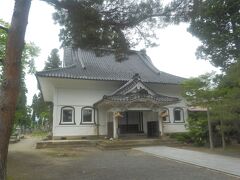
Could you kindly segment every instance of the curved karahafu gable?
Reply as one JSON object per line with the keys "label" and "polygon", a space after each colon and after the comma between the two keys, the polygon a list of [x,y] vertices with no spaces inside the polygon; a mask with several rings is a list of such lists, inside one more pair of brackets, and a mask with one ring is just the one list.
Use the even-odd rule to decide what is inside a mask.
{"label": "curved karahafu gable", "polygon": [[104,95],[103,99],[95,103],[94,106],[115,105],[131,105],[138,103],[142,103],[146,105],[152,105],[163,106],[176,103],[180,101],[180,99],[174,97],[164,96],[159,94],[152,90],[143,82],[142,81],[139,75],[140,74],[135,74],[132,79],[118,89],[111,94],[113,95],[105,96]]}

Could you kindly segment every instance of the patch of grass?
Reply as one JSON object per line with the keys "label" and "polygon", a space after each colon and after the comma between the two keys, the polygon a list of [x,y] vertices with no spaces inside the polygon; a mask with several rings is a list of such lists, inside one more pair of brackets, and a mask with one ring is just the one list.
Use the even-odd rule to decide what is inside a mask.
{"label": "patch of grass", "polygon": [[15,179],[11,176],[9,176],[8,175],[7,180],[13,180]]}
{"label": "patch of grass", "polygon": [[42,138],[47,136],[49,132],[37,130],[38,131],[33,131],[31,135],[34,137],[42,137]]}
{"label": "patch of grass", "polygon": [[188,132],[183,132],[179,133],[173,133],[169,134],[169,137],[177,140],[178,141],[187,143],[191,143],[191,138]]}
{"label": "patch of grass", "polygon": [[99,151],[95,148],[83,147],[79,148],[75,147],[76,148],[54,148],[42,150],[47,155],[51,157],[63,158],[67,158],[67,157],[71,158],[78,157],[84,157],[89,155],[93,155],[91,154],[95,153]]}

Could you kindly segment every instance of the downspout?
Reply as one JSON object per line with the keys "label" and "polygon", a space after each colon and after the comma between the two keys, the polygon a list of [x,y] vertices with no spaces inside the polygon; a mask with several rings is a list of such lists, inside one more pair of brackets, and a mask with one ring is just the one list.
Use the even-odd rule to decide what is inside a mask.
{"label": "downspout", "polygon": [[95,108],[97,117],[96,118],[97,133],[97,135],[98,137],[100,133],[99,132],[99,116],[98,112],[99,112],[97,108]]}

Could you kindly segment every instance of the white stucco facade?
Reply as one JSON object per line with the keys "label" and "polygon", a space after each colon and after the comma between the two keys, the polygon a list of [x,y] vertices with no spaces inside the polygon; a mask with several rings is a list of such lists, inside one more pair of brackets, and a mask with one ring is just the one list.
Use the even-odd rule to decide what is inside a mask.
{"label": "white stucco facade", "polygon": [[180,85],[185,79],[159,70],[154,66],[145,51],[138,51],[130,50],[119,56],[116,50],[110,49],[85,49],[65,47],[63,61],[64,67],[45,71],[37,72],[36,75],[38,81],[45,101],[53,102],[53,125],[52,132],[55,139],[92,136],[104,136],[116,138],[120,136],[125,136],[129,134],[137,134],[146,135],[150,137],[157,137],[169,133],[186,131],[185,125],[187,117],[187,107],[180,95],[181,94]]}
{"label": "white stucco facade", "polygon": [[[41,88],[45,101],[52,101],[54,105],[53,112],[53,125],[52,132],[55,139],[80,137],[85,136],[108,136],[108,122],[113,122],[113,115],[114,111],[138,112],[142,112],[142,130],[144,134],[147,134],[147,121],[158,121],[159,117],[159,113],[164,108],[168,110],[169,117],[168,118],[168,122],[163,122],[161,127],[165,133],[182,132],[186,131],[185,124],[187,117],[187,108],[183,99],[179,103],[157,108],[153,110],[149,107],[130,107],[123,109],[114,110],[113,108],[99,107],[94,109],[93,123],[85,124],[82,123],[82,111],[84,107],[93,107],[94,104],[102,99],[104,95],[110,95],[117,89],[127,82],[117,81],[82,80],[52,78],[40,78],[38,79],[41,84]],[[177,97],[182,99],[180,95],[181,91],[179,85],[146,83],[149,88],[162,95]],[[74,124],[61,124],[62,110],[65,107],[70,107],[74,110],[73,112]],[[174,108],[178,108],[182,109],[183,115],[181,121],[176,122],[174,119]],[[129,113],[129,119],[131,119],[128,125],[135,124],[138,119],[134,117],[134,113]],[[120,121],[118,125],[122,125]]]}

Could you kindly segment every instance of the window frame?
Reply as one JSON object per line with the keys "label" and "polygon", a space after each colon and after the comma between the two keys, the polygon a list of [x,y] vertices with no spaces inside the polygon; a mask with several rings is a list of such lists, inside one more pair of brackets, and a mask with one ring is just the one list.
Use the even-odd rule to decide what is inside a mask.
{"label": "window frame", "polygon": [[[184,109],[180,107],[177,107],[173,109],[173,111],[174,123],[184,123],[185,122],[184,117]],[[178,110],[180,111],[180,120],[176,120],[175,115],[175,111]]]}
{"label": "window frame", "polygon": [[[59,125],[76,125],[75,120],[75,108],[71,106],[63,106],[61,109],[61,114],[60,121]],[[65,110],[71,110],[72,112],[72,121],[70,122],[64,122],[63,119],[63,111]]]}
{"label": "window frame", "polygon": [[[90,106],[86,106],[82,108],[81,109],[81,120],[80,124],[85,125],[90,125],[95,124],[95,108],[94,108]],[[92,112],[91,116],[92,114],[92,121],[90,122],[84,122],[84,120],[83,113],[85,109],[93,111]]]}
{"label": "window frame", "polygon": [[162,122],[165,123],[171,123],[169,109],[167,108],[163,108],[161,112],[166,111],[167,111],[168,116],[166,117],[168,118],[167,121],[164,121],[162,117]]}

